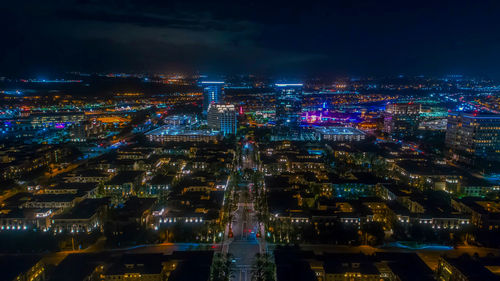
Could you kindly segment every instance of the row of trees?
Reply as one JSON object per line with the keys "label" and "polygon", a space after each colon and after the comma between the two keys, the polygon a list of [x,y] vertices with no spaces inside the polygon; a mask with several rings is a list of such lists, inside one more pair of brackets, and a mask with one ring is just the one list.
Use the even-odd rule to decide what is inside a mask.
{"label": "row of trees", "polygon": [[[234,277],[236,269],[233,256],[230,254],[226,254],[216,253],[213,260],[210,273],[210,281],[230,281]],[[276,280],[276,268],[271,255],[267,254],[257,254],[254,262],[252,266],[251,277],[253,281],[272,281]]]}

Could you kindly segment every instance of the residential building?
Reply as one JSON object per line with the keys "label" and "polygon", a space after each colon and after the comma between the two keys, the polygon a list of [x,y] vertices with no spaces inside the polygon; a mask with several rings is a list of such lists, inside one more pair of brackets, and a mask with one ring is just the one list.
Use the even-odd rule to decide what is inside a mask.
{"label": "residential building", "polygon": [[46,281],[46,269],[45,264],[40,256],[34,255],[16,255],[9,254],[5,255],[0,255],[0,269],[1,275],[0,279],[7,281]]}

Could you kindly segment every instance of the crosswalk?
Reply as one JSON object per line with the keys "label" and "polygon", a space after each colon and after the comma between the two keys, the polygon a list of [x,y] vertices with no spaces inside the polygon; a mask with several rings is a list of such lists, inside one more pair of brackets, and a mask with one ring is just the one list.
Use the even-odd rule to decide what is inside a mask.
{"label": "crosswalk", "polygon": [[251,273],[252,269],[251,266],[243,265],[239,265],[241,266],[236,266],[235,271],[235,278],[234,280],[246,281],[250,281],[252,279],[251,277]]}

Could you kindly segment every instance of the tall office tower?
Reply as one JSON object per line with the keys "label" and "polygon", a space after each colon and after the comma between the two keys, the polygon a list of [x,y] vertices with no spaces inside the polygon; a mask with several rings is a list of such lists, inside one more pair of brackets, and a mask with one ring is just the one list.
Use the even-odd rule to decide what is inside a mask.
{"label": "tall office tower", "polygon": [[393,104],[388,104],[386,107],[384,117],[384,132],[388,133],[394,138],[401,138],[414,135],[418,129],[421,106],[420,104],[410,103],[395,103]]}
{"label": "tall office tower", "polygon": [[477,166],[491,165],[491,162],[500,162],[500,115],[492,114],[468,113],[461,112],[461,113],[453,112],[448,114],[448,119],[445,142],[448,156],[454,161]]}
{"label": "tall office tower", "polygon": [[276,94],[275,117],[277,127],[282,128],[294,130],[298,130],[300,128],[302,107],[302,100],[303,84],[275,84]]}
{"label": "tall office tower", "polygon": [[224,135],[235,135],[237,131],[237,113],[236,109],[234,105],[224,104],[211,104],[208,109],[207,118],[209,128],[219,131]]}
{"label": "tall office tower", "polygon": [[224,83],[223,81],[204,81],[200,82],[200,83],[203,90],[203,114],[206,115],[209,107],[212,104],[218,103],[222,102],[223,95]]}

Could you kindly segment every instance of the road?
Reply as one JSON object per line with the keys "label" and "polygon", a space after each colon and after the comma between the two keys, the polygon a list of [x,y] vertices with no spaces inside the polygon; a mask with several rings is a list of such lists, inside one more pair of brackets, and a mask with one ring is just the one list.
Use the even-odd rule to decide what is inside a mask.
{"label": "road", "polygon": [[197,243],[161,243],[159,244],[139,245],[137,246],[119,249],[112,249],[118,252],[122,251],[128,253],[159,253],[170,254],[176,251],[204,250],[220,251],[222,245],[218,243],[213,244]]}
{"label": "road", "polygon": [[[251,183],[245,182],[237,192],[239,200],[237,204],[237,208],[233,213],[229,228],[232,230],[232,236],[224,243],[227,244],[227,252],[233,256],[235,270],[234,275],[232,280],[237,281],[251,281],[252,266],[256,255],[261,251],[260,238],[255,237],[259,231],[259,224],[255,214],[253,199],[250,191]],[[242,148],[241,162],[239,168],[243,171],[255,168],[254,155],[254,149],[253,145],[249,143],[245,143]]]}
{"label": "road", "polygon": [[256,152],[253,144],[249,142],[246,142],[242,147],[240,169],[244,170],[247,169],[252,169],[256,168],[255,161]]}
{"label": "road", "polygon": [[247,281],[251,280],[251,270],[254,259],[256,255],[260,250],[259,242],[256,237],[258,223],[254,215],[253,204],[241,202],[234,214],[232,223],[233,237],[229,245],[228,252],[233,256],[235,263],[235,275],[233,280],[242,281]]}

